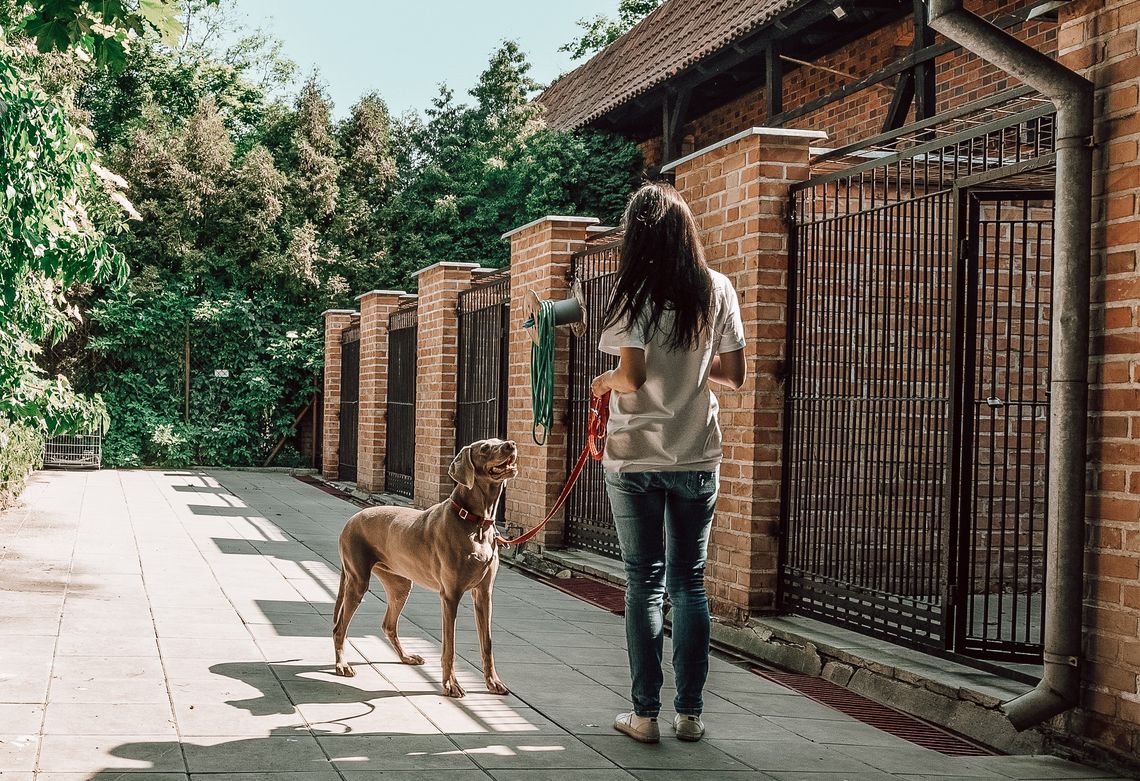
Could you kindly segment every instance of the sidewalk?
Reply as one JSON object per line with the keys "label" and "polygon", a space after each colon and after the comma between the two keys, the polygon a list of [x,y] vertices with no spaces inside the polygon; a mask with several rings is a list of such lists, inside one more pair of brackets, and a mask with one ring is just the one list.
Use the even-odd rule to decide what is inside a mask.
{"label": "sidewalk", "polygon": [[383,604],[379,583],[358,611],[350,633],[358,674],[350,680],[332,676],[331,615],[338,582],[337,535],[356,507],[282,473],[170,471],[40,472],[17,505],[0,517],[0,781],[118,779],[128,770],[132,781],[296,779],[574,779],[761,779],[874,781],[880,779],[1112,779],[1112,775],[1049,757],[948,757],[895,738],[721,660],[714,660],[706,696],[708,739],[692,745],[671,738],[671,691],[666,691],[662,744],[644,747],[612,731],[611,718],[629,705],[622,619],[503,567],[495,591],[494,640],[499,673],[514,693],[506,698],[484,693],[469,598],[461,609],[457,634],[459,677],[468,697],[456,701],[440,695],[438,597],[415,588],[400,625],[406,645],[429,660],[423,668],[400,665],[377,631]]}

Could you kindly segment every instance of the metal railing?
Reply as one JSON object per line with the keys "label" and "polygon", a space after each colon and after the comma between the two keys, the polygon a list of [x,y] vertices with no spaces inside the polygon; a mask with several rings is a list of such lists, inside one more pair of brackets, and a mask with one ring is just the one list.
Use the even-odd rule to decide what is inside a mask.
{"label": "metal railing", "polygon": [[[621,239],[612,232],[595,238],[591,244],[571,257],[570,275],[581,282],[587,310],[587,331],[581,339],[571,337],[569,355],[568,450],[572,462],[585,443],[589,413],[590,383],[593,377],[616,366],[617,358],[600,352],[597,348],[601,333],[604,310],[611,294],[617,269]],[[565,540],[569,545],[593,551],[614,558],[620,558],[620,549],[604,482],[604,472],[599,462],[590,460],[565,504]],[[568,472],[573,463],[567,462]]]}
{"label": "metal railing", "polygon": [[458,320],[459,318],[456,427],[456,451],[474,441],[489,438],[506,438],[506,418],[508,355],[508,325],[510,298],[510,278],[507,269],[490,275],[458,295]]}
{"label": "metal railing", "polygon": [[418,311],[413,303],[398,309],[390,315],[388,337],[385,486],[387,492],[411,498],[414,494],[416,423],[415,409],[416,391]]}
{"label": "metal railing", "polygon": [[359,325],[344,329],[341,336],[341,376],[339,418],[338,475],[341,480],[353,481],[357,480],[358,448],[360,335]]}
{"label": "metal railing", "polygon": [[[973,112],[956,110],[941,124],[931,120],[817,158],[811,180],[793,186],[790,205],[789,342],[785,424],[781,601],[788,609],[899,642],[977,657],[1022,661],[1040,658],[1040,622],[1032,619],[1041,594],[1044,508],[1041,496],[1047,425],[1040,396],[1048,361],[1048,319],[1040,320],[1051,253],[1046,226],[1054,166],[1052,106],[1020,89],[1005,100],[989,98]],[[1022,395],[1007,393],[1006,382],[1022,383]],[[1030,369],[1012,368],[1031,354]],[[1022,285],[1036,296],[1027,307]],[[1008,213],[1016,205],[1029,210],[1015,217]],[[1000,186],[1006,196],[981,195]]]}

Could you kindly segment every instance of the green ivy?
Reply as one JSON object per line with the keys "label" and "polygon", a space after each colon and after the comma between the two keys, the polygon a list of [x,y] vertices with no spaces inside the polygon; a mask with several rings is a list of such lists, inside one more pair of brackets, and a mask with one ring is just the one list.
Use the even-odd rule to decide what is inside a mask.
{"label": "green ivy", "polygon": [[0,509],[6,507],[14,497],[18,496],[30,471],[40,466],[43,452],[43,438],[35,428],[13,423],[0,419]]}

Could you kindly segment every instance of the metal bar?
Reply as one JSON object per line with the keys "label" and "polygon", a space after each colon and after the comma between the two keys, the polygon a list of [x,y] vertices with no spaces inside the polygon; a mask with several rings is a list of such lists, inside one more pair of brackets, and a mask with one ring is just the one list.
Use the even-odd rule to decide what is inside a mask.
{"label": "metal bar", "polygon": [[[912,68],[919,63],[930,61],[941,55],[957,50],[960,46],[956,42],[949,41],[924,48],[858,80],[842,86],[831,93],[770,118],[771,125],[782,126],[789,121],[813,112]],[[1002,30],[1024,21],[1026,10],[995,20],[993,24]]]}
{"label": "metal bar", "polygon": [[[1053,114],[1055,110],[1051,104],[1045,103],[1018,113],[1014,117],[997,119],[975,128],[968,128],[928,142],[918,144],[903,151],[854,165],[842,171],[819,175],[804,182],[791,185],[791,189],[799,189],[809,186],[826,183],[862,170],[873,170],[892,163],[900,159],[911,159],[929,152],[938,151],[969,141],[994,129],[1005,127],[1013,123],[1022,123]],[[960,156],[955,155],[955,161],[960,160]]]}

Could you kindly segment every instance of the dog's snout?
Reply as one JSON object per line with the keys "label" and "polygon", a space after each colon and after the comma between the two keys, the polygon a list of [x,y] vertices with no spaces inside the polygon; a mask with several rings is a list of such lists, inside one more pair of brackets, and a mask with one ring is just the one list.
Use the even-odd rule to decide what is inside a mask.
{"label": "dog's snout", "polygon": [[513,453],[517,451],[517,444],[513,441],[505,441],[501,446],[502,450],[508,453]]}

